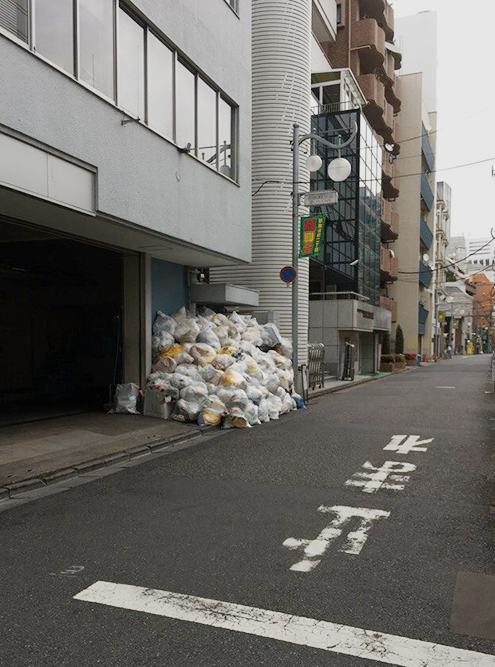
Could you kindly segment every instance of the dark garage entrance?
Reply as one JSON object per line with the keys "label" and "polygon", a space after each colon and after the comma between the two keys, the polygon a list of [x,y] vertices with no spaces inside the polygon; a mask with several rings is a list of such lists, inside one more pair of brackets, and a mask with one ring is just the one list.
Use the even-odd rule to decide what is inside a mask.
{"label": "dark garage entrance", "polygon": [[24,226],[0,219],[0,309],[2,321],[0,328],[0,426],[101,408],[108,400],[110,385],[120,381],[122,370],[122,253],[70,239],[49,234],[43,229]]}

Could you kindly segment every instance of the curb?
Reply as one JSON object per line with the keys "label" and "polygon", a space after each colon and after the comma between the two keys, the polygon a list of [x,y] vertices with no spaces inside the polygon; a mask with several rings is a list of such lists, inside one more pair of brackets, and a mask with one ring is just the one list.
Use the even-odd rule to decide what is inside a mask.
{"label": "curb", "polygon": [[35,478],[31,478],[2,486],[0,490],[0,501],[16,499],[19,495],[81,476],[85,476],[89,473],[131,461],[164,451],[177,445],[200,438],[204,435],[219,429],[214,426],[208,426],[186,434],[177,435],[154,442],[149,445],[139,445],[124,451],[109,455],[103,458],[98,458],[43,474]]}
{"label": "curb", "polygon": [[350,382],[349,384],[325,389],[325,388],[318,390],[310,394],[309,399],[311,402],[311,399],[321,397],[321,396],[345,390],[374,381],[385,379],[394,376],[416,370],[419,366],[407,367],[405,369],[393,372],[388,375],[373,376]]}

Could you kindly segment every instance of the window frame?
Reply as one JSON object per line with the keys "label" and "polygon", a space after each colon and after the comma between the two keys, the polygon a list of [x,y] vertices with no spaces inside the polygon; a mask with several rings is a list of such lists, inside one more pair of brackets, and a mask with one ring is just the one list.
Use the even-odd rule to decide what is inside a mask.
{"label": "window frame", "polygon": [[[239,106],[226,92],[221,89],[166,37],[150,25],[144,17],[137,13],[124,0],[112,0],[112,23],[113,45],[112,53],[113,63],[113,93],[111,97],[81,78],[80,0],[72,0],[73,14],[72,28],[73,34],[73,73],[68,71],[36,50],[35,17],[37,0],[27,0],[27,28],[28,38],[26,42],[0,25],[0,34],[32,54],[90,92],[121,111],[122,113],[143,125],[150,131],[171,143],[178,149],[182,148],[177,142],[177,63],[179,62],[189,70],[194,77],[194,150],[191,150],[190,155],[222,177],[239,186],[239,168],[238,153],[239,131]],[[119,105],[119,10],[123,11],[144,30],[144,98],[143,102],[144,118],[135,117]],[[172,138],[149,125],[149,102],[148,98],[149,82],[149,37],[150,33],[172,52]],[[212,164],[198,157],[198,84],[199,78],[216,93],[216,159]],[[231,159],[230,176],[220,171],[219,143],[220,139],[220,103],[221,99],[230,107]],[[224,0],[234,12],[238,15],[239,0],[228,0]],[[235,2],[236,9],[232,6],[231,1]]]}

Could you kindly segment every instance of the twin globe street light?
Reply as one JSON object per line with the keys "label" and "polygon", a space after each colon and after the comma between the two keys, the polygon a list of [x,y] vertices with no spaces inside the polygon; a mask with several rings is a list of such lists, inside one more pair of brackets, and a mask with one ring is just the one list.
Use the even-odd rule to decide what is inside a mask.
{"label": "twin globe street light", "polygon": [[[354,129],[344,128],[335,131],[340,137],[340,133],[351,133],[349,140],[335,144],[314,133],[299,135],[300,125],[294,122],[292,147],[293,151],[293,189],[292,193],[293,207],[292,252],[293,267],[295,271],[295,278],[292,284],[292,335],[294,380],[296,391],[301,393],[301,382],[299,376],[299,362],[298,345],[299,341],[298,328],[298,308],[299,302],[298,287],[299,283],[298,276],[299,242],[299,215],[300,197],[303,193],[299,193],[299,175],[300,145],[305,141],[309,139],[335,150],[339,151],[339,157],[335,158],[328,164],[327,171],[328,177],[335,182],[343,182],[348,178],[352,170],[350,162],[340,156],[340,150],[350,144],[356,136],[358,131],[357,123],[354,121]],[[311,172],[317,172],[324,165],[320,155],[312,154],[306,160],[306,168]]]}

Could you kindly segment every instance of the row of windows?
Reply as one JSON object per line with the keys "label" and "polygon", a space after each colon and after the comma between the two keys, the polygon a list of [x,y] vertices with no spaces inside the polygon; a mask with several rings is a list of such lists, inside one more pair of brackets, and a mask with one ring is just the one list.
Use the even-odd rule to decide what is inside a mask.
{"label": "row of windows", "polygon": [[235,179],[236,109],[221,93],[207,82],[169,46],[115,0],[0,0],[0,26],[30,46],[30,48],[72,75],[114,101],[129,114],[148,124],[152,128],[230,178]]}

